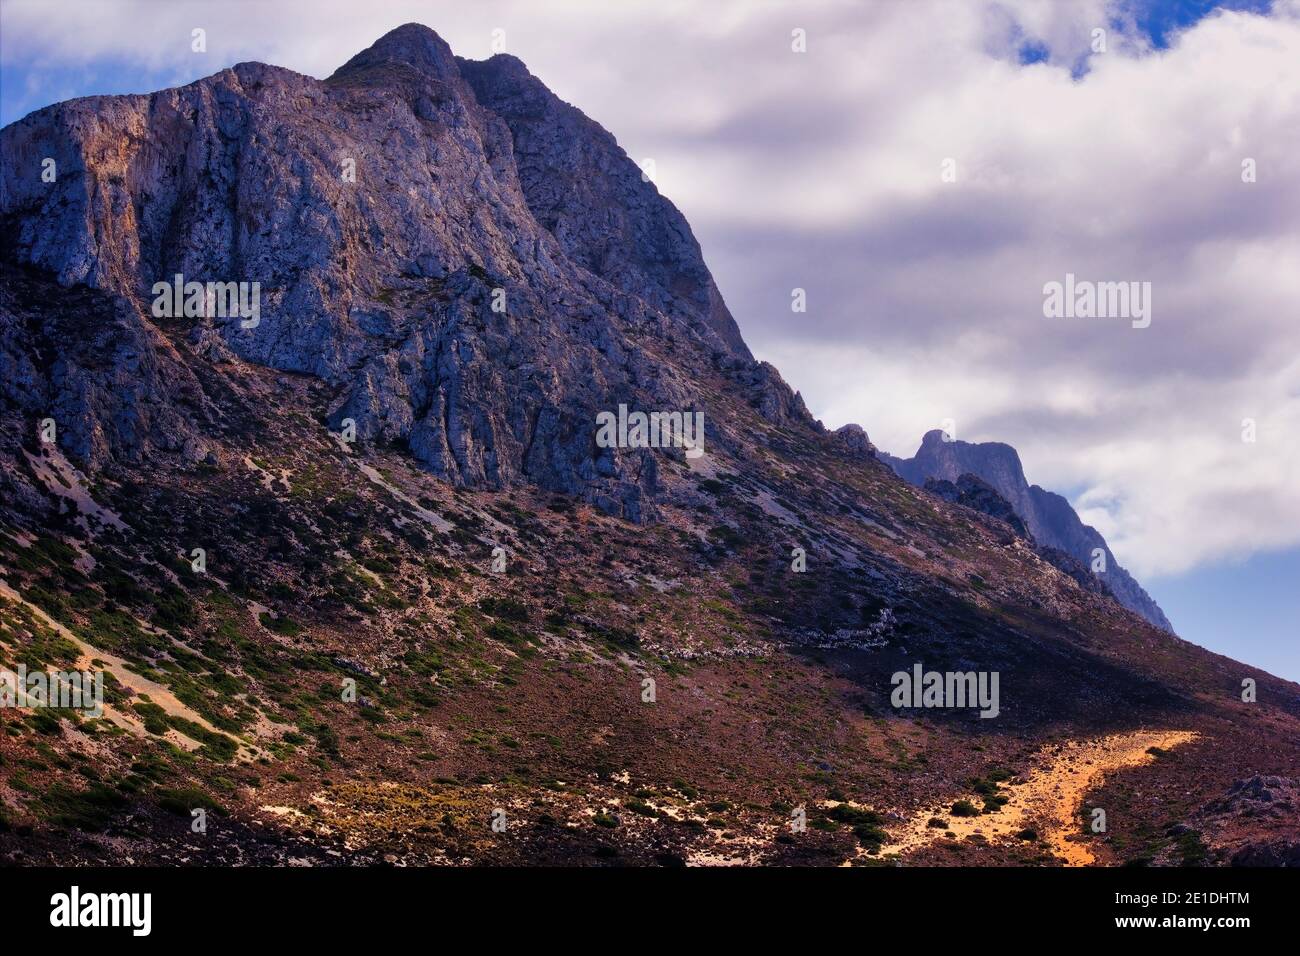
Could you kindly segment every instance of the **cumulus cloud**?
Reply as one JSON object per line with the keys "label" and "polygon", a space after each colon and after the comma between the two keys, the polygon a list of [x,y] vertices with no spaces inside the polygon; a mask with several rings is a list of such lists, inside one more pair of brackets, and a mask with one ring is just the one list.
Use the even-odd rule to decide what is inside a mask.
{"label": "cumulus cloud", "polygon": [[[346,0],[257,5],[106,0],[53,19],[42,0],[9,0],[4,9],[4,58],[61,84],[69,64],[134,63],[181,83],[243,59],[260,59],[323,77],[388,28],[414,19],[434,27],[465,57],[490,56],[493,32],[554,90],[611,130],[635,159],[655,158],[659,186],[687,215],[753,350],[774,362],[830,427],[856,420],[887,450],[910,455],[923,432],[951,417],[963,439],[1008,441],[1020,448],[1030,480],[1066,492],[1138,576],[1174,573],[1259,550],[1300,545],[1300,448],[1300,267],[1300,0],[1277,0],[1269,16],[1220,11],[1155,47],[1134,25],[1135,0],[973,0],[969,2],[607,2],[445,4],[399,0],[374,8]],[[1042,286],[1068,274],[1091,280],[1152,283],[1151,327],[1137,330],[1125,319],[1046,319]],[[793,288],[807,289],[808,314],[790,314]],[[189,50],[193,27],[207,30],[208,53]],[[795,29],[806,31],[807,53],[790,49]],[[1243,418],[1256,421],[1256,441],[1242,442]],[[1253,161],[1257,182],[1242,182],[1244,161]],[[955,182],[940,176],[946,159],[955,164]]]}

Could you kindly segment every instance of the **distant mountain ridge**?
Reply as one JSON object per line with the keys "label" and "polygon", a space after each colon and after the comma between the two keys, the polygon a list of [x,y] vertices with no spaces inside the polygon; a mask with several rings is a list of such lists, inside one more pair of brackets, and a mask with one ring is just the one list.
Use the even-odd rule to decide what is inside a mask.
{"label": "distant mountain ridge", "polygon": [[931,479],[955,482],[964,474],[973,474],[993,487],[1011,506],[1040,545],[1063,551],[1087,567],[1091,567],[1094,549],[1101,548],[1105,554],[1105,571],[1098,574],[1117,601],[1161,629],[1174,633],[1173,626],[1159,606],[1116,559],[1102,535],[1089,525],[1085,525],[1065,498],[1028,482],[1017,452],[1012,446],[998,442],[972,443],[958,440],[946,441],[943,430],[936,429],[926,433],[916,454],[908,460],[883,453],[878,455],[909,483],[922,487]]}

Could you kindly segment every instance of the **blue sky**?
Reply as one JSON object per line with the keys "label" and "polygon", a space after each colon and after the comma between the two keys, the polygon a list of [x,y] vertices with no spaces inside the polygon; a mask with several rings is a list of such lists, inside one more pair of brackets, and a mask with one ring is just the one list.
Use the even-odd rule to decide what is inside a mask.
{"label": "blue sky", "polygon": [[156,89],[192,81],[211,71],[198,67],[192,76],[179,75],[173,70],[152,69],[143,64],[124,58],[77,64],[56,61],[46,62],[25,58],[14,40],[12,51],[6,39],[3,58],[0,62],[0,125],[6,125],[34,110],[53,103],[76,97],[89,95],[151,92]]}
{"label": "blue sky", "polygon": [[1177,577],[1145,581],[1148,592],[1153,595],[1185,639],[1252,664],[1277,675],[1300,681],[1300,549],[1257,555],[1238,563],[1203,567]]}
{"label": "blue sky", "polygon": [[[0,10],[0,124],[44,105],[80,95],[147,92],[188,82],[243,60],[263,60],[323,78],[387,30],[411,19],[433,26],[465,57],[488,57],[494,29],[549,87],[612,131],[633,158],[656,157],[660,189],[682,208],[753,351],[776,365],[829,427],[857,421],[889,452],[911,454],[923,433],[951,417],[965,440],[1002,440],[1019,448],[1029,480],[1068,495],[1189,640],[1299,681],[1300,485],[1300,333],[1296,331],[1300,126],[1293,90],[1300,84],[1300,0],[928,0],[851,4],[814,0],[796,4],[727,0],[707,5],[486,0],[479,4],[400,0],[372,8],[345,0],[279,3],[113,0],[73,4],[51,17],[47,0],[8,0]],[[1041,284],[1067,271],[1108,278],[1150,278],[1158,292],[1151,329],[1043,324]],[[806,288],[810,311],[794,324],[788,309],[792,287]],[[1246,155],[1259,162],[1259,182],[1244,190],[1237,166]],[[1259,442],[1244,446],[1237,434],[1244,416],[1259,419]],[[1099,25],[1108,30],[1109,53],[1090,53],[1088,36]],[[808,30],[807,54],[791,55],[790,26]],[[933,171],[955,156],[959,180],[942,186]],[[207,29],[207,52],[189,50],[193,26]]]}
{"label": "blue sky", "polygon": [[1135,3],[1131,5],[1137,25],[1142,32],[1149,36],[1154,46],[1160,49],[1167,48],[1170,37],[1174,32],[1193,23],[1219,8],[1245,11],[1268,12],[1272,5],[1272,0],[1155,0],[1148,3]]}

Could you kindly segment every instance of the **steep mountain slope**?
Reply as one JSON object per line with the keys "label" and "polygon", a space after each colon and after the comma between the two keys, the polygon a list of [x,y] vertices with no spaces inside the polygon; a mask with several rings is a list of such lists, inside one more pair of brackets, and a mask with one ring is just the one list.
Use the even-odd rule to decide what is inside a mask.
{"label": "steep mountain slope", "polygon": [[1129,573],[1117,561],[1099,532],[1083,523],[1065,498],[1027,482],[1016,449],[999,442],[971,443],[959,440],[946,441],[942,430],[932,430],[925,435],[916,454],[908,460],[888,455],[880,456],[901,476],[913,484],[923,487],[929,479],[954,481],[963,474],[972,474],[986,481],[1009,502],[1038,542],[1068,554],[1086,568],[1093,567],[1095,548],[1105,553],[1105,567],[1096,573],[1119,602],[1163,630],[1173,632],[1172,625],[1156,603]]}
{"label": "steep mountain slope", "polygon": [[[45,708],[5,712],[0,744],[0,859],[12,862],[293,863],[833,863],[875,861],[1056,864],[1070,854],[1050,841],[959,838],[903,845],[917,812],[979,792],[997,814],[997,791],[1056,767],[1064,743],[1104,755],[1111,734],[1128,740],[1103,793],[1113,830],[1086,840],[1101,860],[1183,861],[1191,851],[1178,823],[1204,834],[1205,859],[1285,858],[1296,816],[1222,827],[1216,814],[1256,776],[1300,778],[1300,688],[1162,633],[1045,560],[1003,521],[910,487],[878,460],[860,428],[827,435],[771,367],[751,359],[682,218],[596,125],[556,100],[514,60],[458,61],[431,30],[396,29],[324,81],[247,63],[174,91],[60,103],[0,130],[0,668],[93,668],[108,674],[103,717]],[[916,667],[1000,675],[997,718],[965,708],[901,709],[891,706],[892,674]],[[704,449],[600,447],[595,416],[618,407],[704,413]],[[261,321],[244,328],[238,316],[152,314],[152,286],[180,272],[188,279],[261,283]],[[1178,743],[1146,762],[1133,759],[1133,733]],[[1016,802],[1020,820],[1060,814]],[[40,180],[45,156],[57,159],[58,180]],[[1258,700],[1242,700],[1242,679],[1257,682]]]}

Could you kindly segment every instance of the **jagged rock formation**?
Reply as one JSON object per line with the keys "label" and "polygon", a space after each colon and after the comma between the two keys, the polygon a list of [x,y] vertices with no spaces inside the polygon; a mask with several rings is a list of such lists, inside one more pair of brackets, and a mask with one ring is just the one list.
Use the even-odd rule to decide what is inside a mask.
{"label": "jagged rock formation", "polygon": [[870,441],[866,432],[859,424],[846,424],[832,433],[833,440],[841,447],[850,454],[869,458],[875,458],[877,451],[875,445]]}
{"label": "jagged rock formation", "polygon": [[967,473],[986,481],[1011,506],[1040,545],[1058,550],[1073,559],[1073,564],[1091,570],[1094,549],[1101,549],[1105,555],[1105,570],[1097,573],[1116,600],[1162,629],[1172,632],[1173,627],[1158,605],[1118,562],[1099,532],[1083,523],[1065,498],[1027,482],[1016,450],[1005,443],[989,442],[974,444],[959,440],[947,441],[942,430],[932,430],[925,435],[916,454],[908,460],[889,455],[880,456],[901,476],[913,484],[924,487],[931,479],[954,482]]}
{"label": "jagged rock formation", "polygon": [[[754,363],[700,255],[689,225],[602,128],[553,96],[512,56],[480,63],[458,60],[431,29],[411,24],[389,33],[323,82],[279,68],[246,62],[183,88],[142,96],[92,97],[43,109],[5,129],[1,149],[0,215],[7,259],[111,295],[120,320],[97,346],[131,355],[129,395],[120,388],[124,367],[43,377],[22,363],[40,337],[0,357],[24,406],[93,411],[67,438],[92,470],[106,459],[199,440],[198,409],[147,412],[174,392],[176,370],[147,318],[153,284],[182,273],[186,280],[259,282],[264,296],[256,328],[228,316],[197,325],[190,338],[202,351],[319,377],[338,390],[331,424],[353,419],[358,438],[400,443],[439,477],[469,487],[505,487],[522,481],[588,497],[619,514],[639,520],[656,491],[652,455],[592,446],[593,416],[622,402],[647,410],[699,410],[699,380],[720,370],[772,421],[810,421],[806,410],[771,367]],[[43,157],[57,162],[57,181],[42,181]],[[729,441],[712,417],[706,425],[710,442]]]}
{"label": "jagged rock formation", "polygon": [[502,54],[481,62],[457,58],[457,64],[481,104],[503,119],[509,127],[518,179],[533,217],[554,236],[568,258],[616,287],[632,293],[660,312],[701,320],[731,354],[748,359],[751,355],[706,266],[689,225],[679,211],[662,197],[606,130],[554,95],[515,57]]}
{"label": "jagged rock formation", "polygon": [[1293,778],[1257,774],[1248,778],[1235,780],[1222,797],[1209,802],[1198,811],[1190,825],[1175,825],[1175,836],[1182,837],[1186,834],[1208,837],[1213,844],[1224,847],[1223,854],[1232,866],[1300,866],[1300,843],[1292,825],[1300,806],[1300,784]]}

